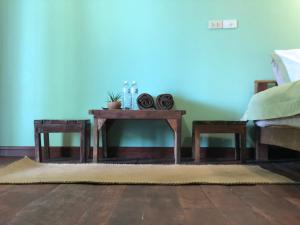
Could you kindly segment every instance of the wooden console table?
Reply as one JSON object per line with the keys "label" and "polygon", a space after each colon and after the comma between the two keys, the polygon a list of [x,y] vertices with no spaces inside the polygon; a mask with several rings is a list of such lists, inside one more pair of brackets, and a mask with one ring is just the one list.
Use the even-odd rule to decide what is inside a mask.
{"label": "wooden console table", "polygon": [[[111,121],[116,120],[166,120],[170,127],[174,132],[174,154],[175,164],[180,163],[180,159],[181,135],[181,129],[182,117],[186,112],[183,110],[89,110],[89,114],[94,115],[94,134],[93,157],[93,162],[97,163],[101,157],[107,157],[107,148],[108,150],[107,141],[107,131]],[[102,134],[102,149],[103,151],[100,155],[99,143],[99,139],[100,129]]]}

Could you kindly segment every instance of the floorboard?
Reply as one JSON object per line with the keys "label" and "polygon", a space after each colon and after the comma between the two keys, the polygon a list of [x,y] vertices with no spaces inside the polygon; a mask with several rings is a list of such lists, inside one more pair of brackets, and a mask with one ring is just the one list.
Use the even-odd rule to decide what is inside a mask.
{"label": "floorboard", "polygon": [[147,189],[142,187],[144,186],[139,186],[136,185],[132,186],[126,186],[125,190],[122,195],[120,200],[117,204],[107,224],[110,225],[119,224],[117,225],[128,224],[134,225],[143,223],[144,217],[144,208],[147,203],[148,205],[147,191],[152,188]]}
{"label": "floorboard", "polygon": [[181,208],[183,209],[183,213],[186,224],[195,225],[201,224],[202,225],[211,225],[216,224],[221,225],[230,224],[228,220],[215,206],[202,190],[202,185],[191,185],[187,186],[177,186],[177,192]]}
{"label": "floorboard", "polygon": [[[67,185],[63,184],[58,186],[46,195],[33,201],[25,207],[21,209],[15,217],[11,220],[9,224],[14,225],[24,224],[25,225],[36,224],[34,225],[53,224],[73,225],[76,224],[106,224],[105,222],[109,216],[110,212],[113,211],[113,201],[108,201],[110,199],[105,199],[105,195],[108,195],[112,200],[117,196],[117,192],[120,188],[115,189],[115,191],[109,191],[110,187],[106,186],[84,185],[75,184],[73,185]],[[104,200],[106,200],[106,204],[101,207],[94,208],[96,203]],[[97,213],[100,209],[101,213]]]}
{"label": "floorboard", "polygon": [[121,185],[113,185],[115,186],[107,185],[91,185],[89,188],[93,190],[98,190],[94,192],[94,196],[91,196],[90,203],[85,212],[80,218],[74,225],[104,225],[108,224],[112,217],[118,204],[121,200],[121,198],[127,186]]}
{"label": "floorboard", "polygon": [[251,187],[242,187],[238,188],[233,186],[233,191],[236,195],[240,197],[240,199],[251,207],[256,213],[260,215],[266,219],[272,224],[300,224],[300,212],[298,207],[292,204],[282,197],[266,194],[266,191],[262,191],[261,186],[255,186]]}
{"label": "floorboard", "polygon": [[154,224],[159,225],[173,225],[186,224],[183,215],[183,210],[180,204],[177,194],[176,186],[161,186],[155,185],[157,186],[151,186],[151,188],[143,185],[143,189],[146,189],[147,197],[147,202],[144,207],[143,216],[143,225],[150,225]]}
{"label": "floorboard", "polygon": [[227,186],[208,185],[206,186],[202,186],[201,188],[203,192],[212,203],[217,210],[225,217],[229,224],[237,224],[250,225],[254,224],[259,225],[265,225],[270,223],[266,219],[252,210],[250,206],[243,201],[236,195],[232,191],[232,186]]}
{"label": "floorboard", "polygon": [[[0,194],[0,224],[10,224],[10,221],[15,218],[19,215],[21,211],[33,202],[43,196],[47,195],[54,189],[59,185],[8,185],[9,188]],[[39,208],[35,208],[36,211]],[[21,224],[27,224],[22,222]],[[37,213],[36,215],[35,217],[37,217]]]}

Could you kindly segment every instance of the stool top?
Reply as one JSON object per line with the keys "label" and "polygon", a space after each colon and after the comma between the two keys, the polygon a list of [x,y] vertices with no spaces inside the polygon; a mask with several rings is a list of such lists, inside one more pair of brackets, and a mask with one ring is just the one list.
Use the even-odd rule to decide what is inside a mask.
{"label": "stool top", "polygon": [[247,121],[226,121],[217,120],[213,121],[193,121],[193,124],[196,125],[246,125],[247,123]]}
{"label": "stool top", "polygon": [[90,120],[52,120],[46,119],[48,120],[34,120],[34,123],[47,124],[77,124],[86,123],[90,123]]}

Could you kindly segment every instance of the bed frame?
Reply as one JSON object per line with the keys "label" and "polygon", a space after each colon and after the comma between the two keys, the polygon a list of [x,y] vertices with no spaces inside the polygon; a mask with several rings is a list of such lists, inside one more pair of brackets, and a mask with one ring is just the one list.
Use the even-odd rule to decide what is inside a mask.
{"label": "bed frame", "polygon": [[[281,147],[293,150],[300,151],[300,129],[287,126],[271,126],[262,128],[256,125],[255,126],[255,132],[256,154],[256,160],[263,161],[268,160],[269,152],[269,145]],[[263,91],[270,87],[277,85],[276,81],[270,80],[256,80],[255,83],[255,93]]]}

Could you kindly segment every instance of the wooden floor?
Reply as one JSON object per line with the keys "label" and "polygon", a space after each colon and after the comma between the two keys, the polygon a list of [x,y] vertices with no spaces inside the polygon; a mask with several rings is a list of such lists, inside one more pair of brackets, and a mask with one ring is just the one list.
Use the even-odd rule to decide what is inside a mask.
{"label": "wooden floor", "polygon": [[[177,225],[202,224],[218,225],[227,224],[258,225],[271,224],[278,225],[282,224],[295,225],[300,225],[300,185],[263,185],[241,186],[201,185],[174,186],[122,185],[108,185],[52,184],[50,185],[0,185],[0,225],[38,225],[42,224],[57,225],[126,225]],[[272,163],[262,164],[263,167],[287,176],[300,182],[300,163],[290,162],[288,163]],[[0,167],[17,159],[10,158],[0,158]]]}

